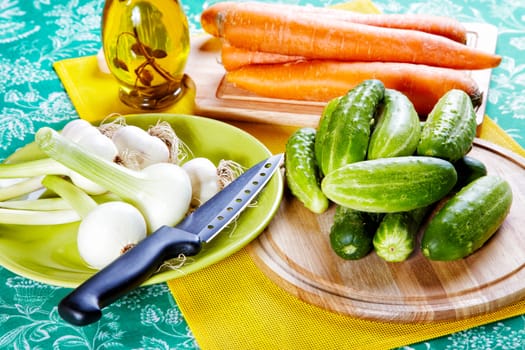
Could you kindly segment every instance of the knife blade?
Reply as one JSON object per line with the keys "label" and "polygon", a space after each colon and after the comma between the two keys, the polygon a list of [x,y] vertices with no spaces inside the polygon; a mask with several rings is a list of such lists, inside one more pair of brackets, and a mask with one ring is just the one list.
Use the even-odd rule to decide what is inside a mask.
{"label": "knife blade", "polygon": [[260,162],[246,171],[235,180],[189,215],[175,227],[163,226],[148,236],[133,248],[96,273],[66,296],[58,305],[58,312],[63,319],[72,324],[82,326],[95,322],[102,317],[102,309],[144,282],[167,260],[181,255],[190,256],[197,255],[200,251],[203,244],[211,240],[240,214],[266,185],[277,170],[283,158],[283,154],[278,154]]}

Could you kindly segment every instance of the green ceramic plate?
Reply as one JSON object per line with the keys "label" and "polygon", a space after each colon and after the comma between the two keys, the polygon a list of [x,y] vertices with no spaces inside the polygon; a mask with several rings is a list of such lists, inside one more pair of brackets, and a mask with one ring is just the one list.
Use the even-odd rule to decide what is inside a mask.
{"label": "green ceramic plate", "polygon": [[[76,246],[76,223],[67,225],[41,226],[0,225],[0,264],[15,273],[45,283],[66,287],[75,287],[96,272],[85,265],[78,254]],[[146,128],[154,124],[160,119],[168,121],[174,128],[177,134],[190,148],[196,156],[206,156],[216,163],[222,159],[232,159],[246,167],[251,166],[271,155],[270,151],[260,142],[246,132],[222,122],[206,118],[191,116],[159,114],[144,114],[128,116],[128,123]],[[204,268],[225,258],[241,249],[260,234],[272,218],[279,206],[282,197],[283,187],[282,175],[278,172],[259,196],[256,207],[246,209],[239,218],[235,226],[225,230],[208,244],[203,249],[197,256],[188,259],[183,266],[158,273],[150,278],[145,284],[157,283],[180,277]],[[34,143],[30,144],[12,155],[6,162],[16,162],[43,157]]]}

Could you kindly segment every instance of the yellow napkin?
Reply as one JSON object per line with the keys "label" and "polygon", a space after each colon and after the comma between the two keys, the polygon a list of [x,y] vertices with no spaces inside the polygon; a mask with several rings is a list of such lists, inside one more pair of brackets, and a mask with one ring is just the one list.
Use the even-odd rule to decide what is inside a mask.
{"label": "yellow napkin", "polygon": [[[303,302],[281,289],[268,279],[256,266],[245,248],[234,255],[199,272],[167,282],[170,289],[186,319],[199,345],[204,349],[265,349],[284,349],[288,350],[319,349],[387,349],[422,341],[513,316],[525,313],[525,300],[492,313],[460,321],[425,324],[399,324],[367,321],[330,312]],[[123,105],[117,98],[117,84],[111,77],[99,73],[95,57],[83,57],[56,62],[54,67],[81,118],[97,121],[112,113],[126,114],[139,112]],[[233,122],[237,126],[249,132],[266,144],[273,153],[282,152],[287,138],[295,128],[282,126]],[[509,136],[490,119],[486,117],[479,136],[525,156],[525,151]],[[169,113],[191,113],[193,106],[191,92],[184,99],[164,112]],[[379,12],[369,0],[355,0],[351,4],[352,9],[364,12]]]}
{"label": "yellow napkin", "polygon": [[525,149],[523,148],[491,119],[486,115],[483,122],[478,131],[480,138],[490,141],[496,144],[506,148],[521,156],[525,157]]}
{"label": "yellow napkin", "polygon": [[169,281],[168,284],[198,343],[204,350],[219,349],[258,350],[274,349],[297,350],[337,350],[342,349],[375,350],[388,349],[422,341],[525,313],[525,300],[495,312],[460,321],[425,324],[402,324],[367,321],[330,312],[305,303],[284,291],[274,284],[256,267],[245,249],[221,262],[211,266],[204,270],[179,279]]}
{"label": "yellow napkin", "polygon": [[[102,73],[99,68],[96,56],[87,56],[55,62],[53,66],[64,86],[76,109],[79,116],[91,122],[97,122],[102,120],[108,116],[114,114],[123,114],[143,113],[144,111],[134,109],[121,102],[118,96],[119,87],[117,82],[111,75]],[[164,110],[154,112],[181,114],[192,114],[194,110],[195,88],[192,79],[186,79],[185,82],[188,86],[184,91],[183,96],[173,105]]]}

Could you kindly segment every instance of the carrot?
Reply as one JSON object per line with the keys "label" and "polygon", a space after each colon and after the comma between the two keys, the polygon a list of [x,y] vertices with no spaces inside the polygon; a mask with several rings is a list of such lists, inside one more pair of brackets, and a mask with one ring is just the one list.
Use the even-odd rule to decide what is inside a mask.
{"label": "carrot", "polygon": [[496,67],[502,61],[500,56],[479,50],[440,36],[413,30],[385,28],[336,20],[328,21],[318,17],[299,13],[280,11],[261,5],[259,6],[237,6],[225,9],[210,7],[203,12],[201,20],[204,29],[213,32],[208,24],[215,23],[217,28],[217,34],[234,46],[254,51],[260,51],[295,56],[302,56],[312,59],[330,59],[346,61],[374,61],[415,63],[459,69],[480,69]]}
{"label": "carrot", "polygon": [[228,71],[234,70],[246,65],[257,64],[284,63],[299,61],[306,58],[299,56],[291,56],[279,54],[256,51],[252,51],[235,47],[225,42],[222,44],[221,55],[221,61],[225,69]]}
{"label": "carrot", "polygon": [[[280,4],[272,4],[252,2],[235,3],[233,2],[224,2],[213,5],[207,12],[213,11],[222,12],[237,8],[251,8],[264,6],[273,10],[282,11],[289,13],[298,13],[312,16],[321,17],[326,20],[338,20],[389,28],[406,29],[415,30],[443,36],[460,43],[465,44],[467,40],[467,30],[460,22],[450,17],[421,14],[366,14],[329,8],[307,6]],[[214,16],[207,17],[209,13],[206,13],[203,25],[212,35],[218,36],[218,22],[209,22],[207,18],[217,18]]]}
{"label": "carrot", "polygon": [[326,101],[345,94],[349,90],[366,79],[380,79],[386,87],[397,90],[405,94],[412,102],[420,115],[426,116],[444,93],[452,89],[461,89],[469,95],[476,107],[480,105],[482,100],[482,95],[477,84],[467,73],[447,68],[436,67],[406,63],[376,62],[346,62],[321,60],[284,64],[252,65],[243,67],[237,70],[226,73],[226,80],[237,87],[245,89],[262,96],[281,99],[311,101]]}

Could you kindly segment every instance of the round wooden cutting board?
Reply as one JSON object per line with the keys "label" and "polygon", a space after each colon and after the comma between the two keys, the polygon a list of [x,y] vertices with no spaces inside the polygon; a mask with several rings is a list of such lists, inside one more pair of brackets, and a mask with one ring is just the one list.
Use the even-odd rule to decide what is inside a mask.
{"label": "round wooden cutting board", "polygon": [[356,261],[345,261],[332,252],[328,238],[330,227],[333,221],[334,208],[321,215],[315,215],[306,209],[286,191],[280,209],[264,233],[249,246],[250,254],[259,268],[280,287],[304,301],[332,311],[366,319],[397,322],[423,322],[457,320],[493,311],[525,297],[525,159],[490,143],[477,139],[469,155],[482,161],[487,167],[489,174],[499,175],[509,182],[513,191],[513,201],[510,213],[496,234],[479,250],[467,258],[451,262],[437,262],[426,259],[418,249],[403,263],[387,263],[373,252],[364,258]]}

